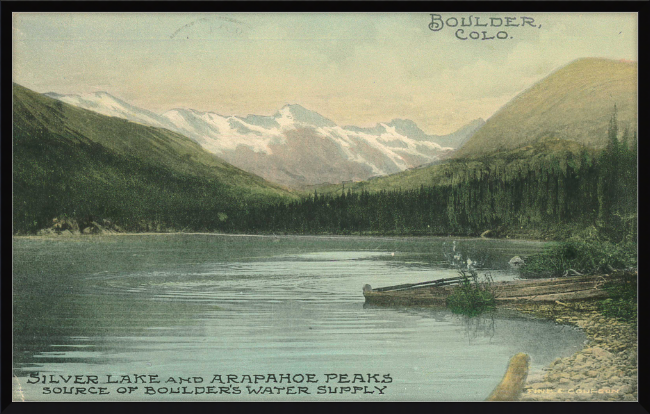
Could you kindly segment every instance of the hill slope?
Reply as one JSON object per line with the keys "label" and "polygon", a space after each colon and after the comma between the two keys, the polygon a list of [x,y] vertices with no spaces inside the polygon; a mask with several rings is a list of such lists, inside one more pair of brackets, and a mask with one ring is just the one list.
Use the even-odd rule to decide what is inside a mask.
{"label": "hill slope", "polygon": [[549,136],[556,138],[572,140],[601,149],[606,144],[608,124],[616,104],[618,111],[619,131],[627,127],[636,131],[637,111],[637,83],[638,69],[636,63],[594,58],[586,58],[575,61],[551,74],[509,102],[486,122],[453,157],[455,158],[480,155],[519,147]]}
{"label": "hill slope", "polygon": [[48,226],[53,218],[63,216],[87,221],[93,217],[110,218],[129,228],[142,221],[153,222],[177,228],[227,228],[238,214],[249,205],[294,197],[284,189],[226,163],[207,152],[189,138],[164,129],[151,127],[77,108],[14,84],[13,93],[13,163],[14,231],[32,231]]}
{"label": "hill slope", "polygon": [[[492,169],[497,170],[506,165],[515,165],[519,163],[542,164],[551,162],[555,159],[566,159],[578,156],[585,151],[594,157],[594,150],[574,141],[546,138],[537,141],[530,145],[482,157],[464,158],[447,160],[439,164],[413,169],[383,177],[379,177],[366,181],[346,184],[345,189],[354,192],[367,191],[372,193],[381,191],[408,190],[416,190],[423,186],[448,186],[452,184],[454,175],[462,174],[466,171],[476,169]],[[326,185],[315,188],[319,194],[340,194],[342,185]]]}

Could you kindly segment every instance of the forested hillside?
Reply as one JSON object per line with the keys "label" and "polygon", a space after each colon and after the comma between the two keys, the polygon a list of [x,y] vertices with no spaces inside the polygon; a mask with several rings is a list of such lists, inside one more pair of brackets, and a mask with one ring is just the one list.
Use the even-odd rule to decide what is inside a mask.
{"label": "forested hillside", "polygon": [[462,159],[431,167],[435,181],[430,184],[420,183],[419,188],[393,189],[373,192],[363,188],[353,187],[344,192],[320,194],[316,191],[309,198],[287,204],[279,204],[255,210],[240,224],[250,230],[296,233],[329,233],[342,234],[357,233],[384,234],[479,235],[488,230],[491,235],[566,239],[577,233],[596,232],[615,241],[636,233],[636,134],[626,130],[620,135],[615,114],[611,117],[607,148],[601,151],[586,147],[576,142],[550,138],[519,149],[477,159]]}
{"label": "forested hillside", "polygon": [[229,218],[249,208],[296,197],[280,187],[230,165],[203,150],[198,144],[183,136],[165,129],[150,127],[80,109],[31,91],[18,85],[13,85],[13,233],[32,233],[52,225],[54,219],[77,224],[66,224],[73,231],[81,230],[93,223],[114,223],[124,230],[139,231],[170,229],[220,229],[227,226]]}

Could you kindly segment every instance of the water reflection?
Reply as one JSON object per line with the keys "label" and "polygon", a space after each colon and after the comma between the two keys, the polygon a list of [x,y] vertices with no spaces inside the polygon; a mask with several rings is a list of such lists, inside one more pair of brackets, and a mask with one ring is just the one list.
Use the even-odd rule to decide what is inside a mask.
{"label": "water reflection", "polygon": [[479,339],[487,339],[491,341],[495,334],[496,321],[494,312],[488,312],[478,316],[472,317],[465,316],[463,315],[459,317],[462,321],[465,327],[465,333],[469,344]]}
{"label": "water reflection", "polygon": [[[366,282],[378,286],[420,282],[456,274],[455,269],[442,263],[446,259],[441,249],[447,239],[279,237],[275,243],[270,238],[178,235],[174,236],[132,236],[50,241],[19,239],[14,249],[14,373],[19,379],[31,372],[129,374],[146,371],[163,375],[208,375],[216,373],[277,372],[353,373],[388,372],[396,379],[386,400],[482,400],[501,378],[505,362],[516,352],[528,352],[540,364],[569,352],[584,339],[579,331],[559,334],[559,328],[548,323],[495,315],[492,325],[486,320],[465,322],[444,309],[390,309],[365,306],[361,288]],[[531,244],[493,241],[462,241],[469,251],[485,251],[485,265],[503,263],[490,271],[503,278],[514,277],[506,265],[511,256],[539,247]],[[44,398],[25,389],[27,399]]]}

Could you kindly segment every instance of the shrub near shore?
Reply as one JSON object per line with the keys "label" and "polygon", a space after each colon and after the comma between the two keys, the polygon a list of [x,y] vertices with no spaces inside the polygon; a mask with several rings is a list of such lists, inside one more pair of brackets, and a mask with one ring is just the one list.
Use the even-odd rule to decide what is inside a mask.
{"label": "shrub near shore", "polygon": [[558,277],[589,274],[619,274],[621,277],[602,286],[603,290],[607,291],[609,298],[598,302],[599,310],[603,315],[634,324],[637,319],[637,273],[634,269],[637,265],[637,244],[628,240],[617,244],[606,241],[583,241],[581,242],[565,242],[552,245],[543,252],[527,258],[526,263],[519,270],[522,278]]}
{"label": "shrub near shore", "polygon": [[460,286],[456,287],[451,295],[447,298],[446,305],[454,314],[461,314],[470,317],[478,316],[485,312],[491,311],[496,309],[496,303],[494,295],[490,289],[492,281],[490,275],[485,275],[483,280],[479,282],[478,273],[472,269],[468,271],[462,270],[459,271],[461,275],[462,279]]}
{"label": "shrub near shore", "polygon": [[534,278],[557,277],[582,274],[596,274],[610,272],[614,270],[635,267],[637,263],[637,252],[636,243],[630,242],[622,242],[617,244],[606,241],[585,241],[579,242],[573,241],[549,245],[544,252],[527,258],[526,264],[519,269],[522,278]]}
{"label": "shrub near shore", "polygon": [[605,316],[617,319],[628,323],[633,326],[637,326],[637,295],[638,291],[637,280],[637,271],[624,273],[621,279],[607,283],[602,287],[609,293],[609,298],[604,300],[599,303],[599,311]]}

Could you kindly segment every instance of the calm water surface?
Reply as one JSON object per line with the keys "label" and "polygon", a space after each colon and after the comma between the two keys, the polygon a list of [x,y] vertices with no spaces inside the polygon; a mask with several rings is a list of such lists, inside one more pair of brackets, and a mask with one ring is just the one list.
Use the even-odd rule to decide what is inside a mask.
{"label": "calm water surface", "polygon": [[[499,383],[511,356],[521,351],[531,355],[533,375],[555,358],[570,355],[582,346],[585,336],[578,330],[505,312],[469,320],[443,310],[365,307],[361,288],[366,282],[376,287],[455,276],[458,272],[449,261],[466,266],[467,260],[499,281],[515,278],[507,262],[514,255],[526,255],[540,250],[543,245],[533,242],[439,238],[404,238],[184,235],[125,235],[60,239],[18,238],[14,239],[14,399],[39,400],[255,400],[480,401]],[[118,394],[113,384],[109,396],[43,394],[43,386],[58,387],[66,384],[28,384],[29,375],[37,372],[41,375],[98,375],[101,383],[110,375],[157,374],[159,378],[201,376],[206,387],[214,375],[247,375],[314,374],[319,383],[309,385],[309,395],[249,395],[246,387],[256,384],[234,384],[243,390],[242,394],[167,394],[144,395],[144,384],[130,394]],[[392,383],[325,383],[325,374],[369,374],[390,375]],[[386,386],[383,395],[345,392],[318,394],[320,387]],[[155,384],[155,388],[175,388],[178,384]]]}

